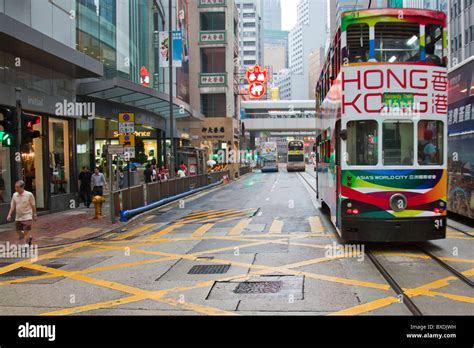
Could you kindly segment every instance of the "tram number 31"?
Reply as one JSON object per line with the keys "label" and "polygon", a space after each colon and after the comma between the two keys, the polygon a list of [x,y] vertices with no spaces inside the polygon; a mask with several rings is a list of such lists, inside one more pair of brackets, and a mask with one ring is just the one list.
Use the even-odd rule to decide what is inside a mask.
{"label": "tram number 31", "polygon": [[436,230],[437,228],[437,230],[443,227],[443,220],[441,219],[435,219],[434,222],[434,226]]}

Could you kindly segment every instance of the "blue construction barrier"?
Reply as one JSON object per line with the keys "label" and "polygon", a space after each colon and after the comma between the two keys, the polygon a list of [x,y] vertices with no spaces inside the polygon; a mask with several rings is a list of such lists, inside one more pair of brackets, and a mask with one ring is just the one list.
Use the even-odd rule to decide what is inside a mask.
{"label": "blue construction barrier", "polygon": [[120,222],[127,222],[129,218],[160,206],[176,200],[204,190],[212,188],[221,184],[225,181],[222,178],[219,182],[212,184],[183,193],[163,199],[154,203],[138,208],[130,210],[120,211]]}

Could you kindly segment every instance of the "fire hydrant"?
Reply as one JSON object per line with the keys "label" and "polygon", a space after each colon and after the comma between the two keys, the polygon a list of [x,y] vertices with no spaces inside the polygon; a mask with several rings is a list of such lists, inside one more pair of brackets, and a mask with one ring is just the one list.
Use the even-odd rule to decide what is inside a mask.
{"label": "fire hydrant", "polygon": [[105,201],[105,198],[99,195],[97,195],[93,197],[92,203],[94,204],[95,208],[95,215],[94,219],[100,219],[98,218],[102,217],[102,206]]}

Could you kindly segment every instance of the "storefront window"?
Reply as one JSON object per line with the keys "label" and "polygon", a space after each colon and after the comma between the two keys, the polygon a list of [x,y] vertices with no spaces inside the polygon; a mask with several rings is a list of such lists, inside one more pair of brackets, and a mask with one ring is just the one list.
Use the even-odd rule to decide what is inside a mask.
{"label": "storefront window", "polygon": [[91,122],[87,120],[76,120],[76,131],[77,153],[77,170],[79,173],[83,166],[90,168],[91,166],[91,161],[92,143],[90,134],[92,126]]}
{"label": "storefront window", "polygon": [[[29,144],[25,144],[21,154],[22,158],[23,178],[25,182],[25,189],[33,193],[36,199],[36,207],[40,209],[45,209],[45,192],[44,185],[45,179],[43,168],[43,160],[44,156],[43,143],[43,137],[36,137]],[[32,130],[42,132],[42,116],[25,113],[25,116],[32,118],[36,118],[38,120],[33,123]]]}
{"label": "storefront window", "polygon": [[70,172],[69,149],[69,132],[68,121],[52,118],[49,119],[49,161],[51,181],[50,194],[55,195],[69,193],[70,191]]}
{"label": "storefront window", "polygon": [[11,200],[12,193],[11,188],[11,173],[12,167],[10,163],[10,148],[5,148],[0,145],[0,203],[5,203]]}

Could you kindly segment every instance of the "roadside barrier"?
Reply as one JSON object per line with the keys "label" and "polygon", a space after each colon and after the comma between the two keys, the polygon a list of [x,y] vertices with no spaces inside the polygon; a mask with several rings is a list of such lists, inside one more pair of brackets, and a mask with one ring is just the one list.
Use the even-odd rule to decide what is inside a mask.
{"label": "roadside barrier", "polygon": [[117,210],[120,221],[125,222],[130,218],[136,215],[190,195],[219,185],[225,182],[225,177],[229,178],[229,171],[223,172],[216,172],[183,178],[151,183],[137,186],[122,190],[114,193],[114,203]]}

